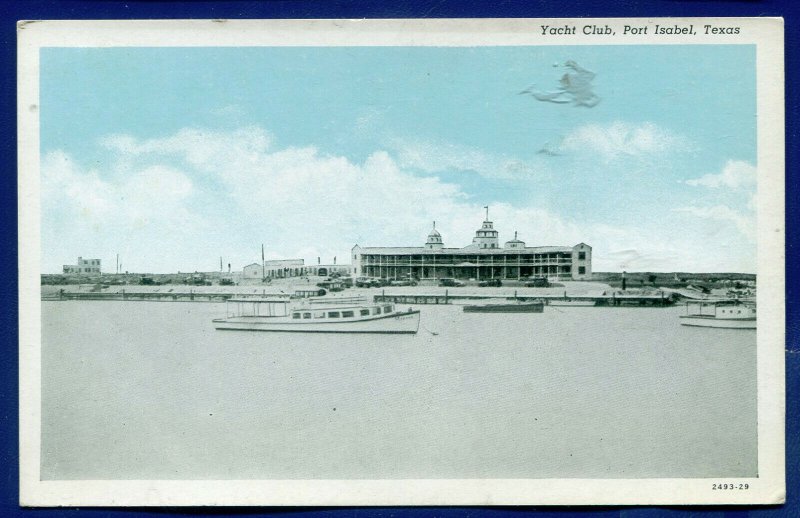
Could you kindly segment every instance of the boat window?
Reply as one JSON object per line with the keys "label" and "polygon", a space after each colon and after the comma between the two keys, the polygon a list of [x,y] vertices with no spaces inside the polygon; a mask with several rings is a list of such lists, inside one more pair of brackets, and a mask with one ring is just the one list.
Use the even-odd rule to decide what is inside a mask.
{"label": "boat window", "polygon": [[292,318],[295,319],[299,319],[301,317],[300,313],[293,313]]}
{"label": "boat window", "polygon": [[384,308],[384,312],[387,313],[391,313],[392,311],[392,306],[385,306]]}
{"label": "boat window", "polygon": [[375,307],[374,310],[374,314],[378,315],[381,314],[381,308],[379,307]]}
{"label": "boat window", "polygon": [[328,312],[328,318],[338,318],[340,317],[340,313],[338,312]]}
{"label": "boat window", "polygon": [[309,312],[305,312],[307,313],[303,313],[303,319],[310,319],[311,317],[311,313]]}
{"label": "boat window", "polygon": [[323,311],[317,311],[319,312],[314,312],[314,318],[324,318],[325,316],[325,312]]}
{"label": "boat window", "polygon": [[363,316],[368,316],[370,313],[371,312],[367,309],[364,309],[360,310],[360,315]]}
{"label": "boat window", "polygon": [[352,311],[343,311],[342,313],[342,317],[346,318],[348,317],[352,317],[354,316],[354,312]]}

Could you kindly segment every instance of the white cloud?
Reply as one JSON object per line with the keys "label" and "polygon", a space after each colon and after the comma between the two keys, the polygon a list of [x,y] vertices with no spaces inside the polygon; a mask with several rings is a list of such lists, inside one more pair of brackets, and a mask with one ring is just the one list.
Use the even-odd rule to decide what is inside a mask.
{"label": "white cloud", "polygon": [[214,170],[231,158],[231,150],[236,150],[235,160],[239,163],[252,161],[267,151],[272,142],[272,137],[261,128],[251,126],[228,132],[212,131],[194,128],[186,128],[169,137],[143,140],[139,140],[127,135],[111,135],[101,140],[101,145],[118,153],[121,160],[129,160],[146,155],[163,155],[180,157],[187,164],[202,170]]}
{"label": "white cloud", "polygon": [[433,173],[447,171],[473,171],[487,178],[500,179],[511,179],[535,175],[541,170],[535,165],[515,158],[495,155],[478,150],[450,143],[439,142],[435,143],[396,139],[390,143],[390,148],[397,157],[398,162],[401,167],[419,170],[428,173]]}
{"label": "white cloud", "polygon": [[[259,259],[261,243],[265,243],[269,258],[299,257],[313,264],[319,255],[325,263],[337,256],[339,263],[348,263],[349,249],[357,243],[363,246],[422,246],[434,219],[447,247],[461,247],[469,244],[485,213],[481,206],[491,201],[469,199],[458,185],[442,181],[434,175],[416,176],[408,163],[425,163],[425,156],[409,162],[377,149],[362,162],[323,153],[312,147],[278,148],[262,128],[246,128],[226,133],[187,128],[164,138],[142,140],[119,134],[102,141],[111,154],[111,170],[98,171],[83,167],[62,151],[43,156],[43,246],[46,271],[58,271],[61,264],[79,255],[105,258],[104,264],[113,264],[114,252],[122,253],[126,271],[187,271],[218,268],[220,255],[236,269]],[[572,221],[546,209],[491,202],[490,215],[501,235],[501,243],[512,238],[515,230],[529,246],[589,244],[594,247],[594,270],[696,270],[698,251],[706,246],[709,257],[720,258],[711,244],[678,239],[659,239],[634,225],[626,228]],[[740,222],[721,209],[707,216]],[[446,160],[456,161],[456,150]]]}
{"label": "white cloud", "polygon": [[693,186],[702,186],[716,189],[721,187],[737,190],[755,188],[757,180],[757,168],[747,162],[734,160],[729,160],[725,165],[721,173],[717,174],[708,174],[696,179],[687,180],[685,183]]}
{"label": "white cloud", "polygon": [[198,234],[206,225],[201,211],[193,210],[190,199],[195,192],[193,183],[187,174],[169,166],[161,165],[137,167],[122,174],[83,169],[66,153],[56,151],[45,155],[42,160],[43,244],[46,253],[43,261],[51,263],[50,271],[58,271],[61,264],[73,260],[73,256],[105,257],[107,266],[115,252],[124,252],[128,259],[135,255],[151,258],[153,265],[138,264],[140,271],[151,271],[152,266],[159,267],[161,261],[176,261],[179,256],[187,253],[185,236]]}
{"label": "white cloud", "polygon": [[610,161],[626,157],[645,157],[664,154],[671,151],[680,150],[688,150],[690,146],[686,139],[652,123],[634,124],[618,121],[607,125],[589,124],[578,127],[563,138],[558,151],[563,152],[586,153],[596,154],[606,161]]}
{"label": "white cloud", "polygon": [[741,207],[747,210],[743,212],[733,209],[729,206],[724,204],[718,204],[711,206],[697,206],[679,207],[674,211],[689,214],[698,218],[732,224],[743,235],[750,241],[754,241],[756,233],[756,219],[755,212],[757,205],[757,198],[755,192],[757,181],[757,168],[746,161],[729,160],[719,174],[708,174],[698,178],[685,181],[688,185],[705,187],[716,190],[722,189],[729,192],[728,196],[741,201]]}
{"label": "white cloud", "polygon": [[731,223],[746,237],[751,240],[755,240],[755,230],[756,226],[755,217],[752,215],[746,215],[738,212],[725,205],[717,205],[710,207],[696,207],[692,206],[675,208],[674,211],[686,213],[699,218],[724,222]]}

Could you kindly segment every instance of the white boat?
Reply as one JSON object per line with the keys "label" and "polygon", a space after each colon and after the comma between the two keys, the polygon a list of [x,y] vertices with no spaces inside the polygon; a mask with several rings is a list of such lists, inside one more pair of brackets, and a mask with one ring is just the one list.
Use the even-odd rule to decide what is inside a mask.
{"label": "white boat", "polygon": [[588,307],[592,307],[596,304],[594,300],[587,300],[553,299],[548,300],[548,305],[553,306],[565,306]]}
{"label": "white boat", "polygon": [[542,301],[524,302],[491,301],[473,305],[467,305],[463,306],[463,312],[488,313],[543,313],[544,304]]}
{"label": "white boat", "polygon": [[283,332],[354,333],[417,333],[420,319],[420,311],[398,311],[392,303],[344,303],[332,300],[329,305],[321,304],[319,299],[312,304],[293,305],[289,300],[274,298],[232,298],[227,303],[227,317],[213,320],[215,328],[219,330],[237,330]]}
{"label": "white boat", "polygon": [[680,316],[680,324],[688,326],[739,329],[756,329],[757,321],[756,303],[737,300],[721,300],[713,301],[706,300],[702,301],[687,301],[687,311],[685,315]]}

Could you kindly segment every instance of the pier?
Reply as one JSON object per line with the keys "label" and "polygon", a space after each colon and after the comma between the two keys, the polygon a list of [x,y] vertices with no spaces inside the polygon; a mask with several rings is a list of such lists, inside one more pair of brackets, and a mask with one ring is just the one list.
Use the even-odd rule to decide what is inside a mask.
{"label": "pier", "polygon": [[[673,305],[677,299],[684,298],[679,294],[668,290],[655,292],[613,291],[571,294],[567,291],[516,289],[474,292],[467,291],[463,288],[414,292],[401,289],[392,293],[382,289],[378,294],[371,290],[355,290],[352,296],[344,295],[315,297],[315,303],[335,303],[371,295],[374,302],[422,305],[439,305],[458,304],[463,301],[489,300],[489,299],[526,302],[541,301],[548,305],[598,307],[661,307]],[[212,289],[177,287],[166,287],[156,290],[137,287],[107,291],[93,288],[76,290],[61,289],[43,293],[41,300],[46,301],[140,301],[163,302],[225,302],[233,297],[266,296],[300,298],[306,296],[295,290],[287,289],[288,293],[281,290],[257,288],[253,289]]]}
{"label": "pier", "polygon": [[73,292],[61,290],[56,294],[42,297],[42,301],[66,301],[70,300],[93,301],[142,301],[165,302],[224,302],[237,295],[232,293],[216,292],[195,292],[194,290],[177,292],[127,292],[123,290],[119,292]]}
{"label": "pier", "polygon": [[534,295],[528,294],[520,295],[515,291],[513,296],[472,294],[451,294],[447,289],[444,294],[409,294],[403,293],[393,294],[385,292],[374,296],[374,302],[388,302],[404,304],[452,304],[456,301],[498,299],[526,302],[540,300],[547,304],[554,303],[574,302],[578,305],[583,302],[591,302],[596,307],[663,307],[673,305],[676,298],[671,294],[663,292],[655,294],[638,294],[612,293],[608,295],[590,296]]}

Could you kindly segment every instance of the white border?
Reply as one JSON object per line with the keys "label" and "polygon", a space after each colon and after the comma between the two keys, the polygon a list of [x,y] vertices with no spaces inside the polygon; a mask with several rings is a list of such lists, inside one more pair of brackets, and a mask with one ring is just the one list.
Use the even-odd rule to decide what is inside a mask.
{"label": "white border", "polygon": [[[19,215],[20,381],[20,504],[26,506],[340,505],[462,505],[723,504],[782,503],[785,499],[784,426],[784,345],[785,325],[783,20],[775,18],[677,19],[505,19],[387,20],[246,20],[68,21],[22,22],[18,23]],[[258,480],[186,481],[140,480],[40,481],[41,392],[40,349],[40,295],[39,100],[39,48],[46,47],[181,46],[372,46],[613,45],[623,44],[753,44],[757,45],[758,181],[758,293],[759,317],[757,362],[758,392],[758,478],[741,479],[546,479],[432,480]],[[694,25],[699,33],[693,36],[622,36],[622,25],[668,25]],[[610,25],[617,35],[593,35],[541,36],[539,25]],[[740,26],[738,35],[704,35],[701,27],[705,24]],[[749,483],[749,491],[712,491],[713,482]]]}

